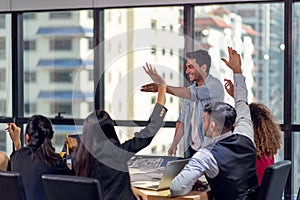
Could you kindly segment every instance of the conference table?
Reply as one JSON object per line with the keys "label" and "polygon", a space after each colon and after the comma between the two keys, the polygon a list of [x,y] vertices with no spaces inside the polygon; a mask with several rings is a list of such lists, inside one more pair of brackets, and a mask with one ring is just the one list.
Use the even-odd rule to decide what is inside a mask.
{"label": "conference table", "polygon": [[[164,156],[163,157],[159,156],[141,156],[137,156],[133,159],[131,161],[129,165],[129,171],[132,183],[132,189],[135,195],[139,197],[138,200],[173,200],[171,199],[178,200],[209,200],[209,188],[205,189],[201,191],[192,191],[185,196],[175,197],[171,197],[170,191],[169,189],[161,190],[142,189],[143,187],[135,187],[134,181],[151,181],[156,178],[161,179],[164,172],[165,174],[167,163],[176,160],[178,160],[177,162],[181,162],[176,157]],[[176,168],[170,168],[172,170]]]}

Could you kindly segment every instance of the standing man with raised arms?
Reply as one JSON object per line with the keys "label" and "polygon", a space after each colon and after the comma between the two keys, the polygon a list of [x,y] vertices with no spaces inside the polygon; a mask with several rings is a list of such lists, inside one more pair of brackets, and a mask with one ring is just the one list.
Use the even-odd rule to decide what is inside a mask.
{"label": "standing man with raised arms", "polygon": [[[186,53],[186,74],[188,75],[189,79],[193,84],[188,87],[179,87],[167,86],[167,93],[183,98],[184,98],[181,108],[180,114],[176,123],[175,135],[171,146],[168,151],[168,155],[176,155],[177,147],[183,136],[184,136],[184,157],[191,157],[200,148],[204,141],[203,128],[203,109],[206,104],[215,101],[223,101],[224,97],[224,91],[223,86],[219,79],[216,78],[209,74],[211,63],[211,57],[205,49]],[[164,80],[150,64],[146,63],[144,68],[147,73],[155,83],[153,83],[142,86],[141,91],[150,92],[157,92],[157,87],[156,83],[162,83]]]}

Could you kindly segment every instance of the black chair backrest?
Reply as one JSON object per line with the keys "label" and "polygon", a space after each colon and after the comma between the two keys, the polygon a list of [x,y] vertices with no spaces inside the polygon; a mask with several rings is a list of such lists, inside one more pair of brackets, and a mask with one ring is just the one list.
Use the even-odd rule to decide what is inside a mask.
{"label": "black chair backrest", "polygon": [[4,171],[0,171],[0,197],[1,199],[10,200],[26,200],[25,192],[24,187],[20,174],[16,172]]}
{"label": "black chair backrest", "polygon": [[102,200],[103,198],[100,187],[99,181],[96,179],[84,177],[68,175],[52,175],[48,174],[46,175],[42,175],[42,179],[46,194],[47,200],[64,200],[68,199],[73,200],[80,200],[84,199],[93,200]]}
{"label": "black chair backrest", "polygon": [[299,187],[297,196],[297,200],[300,200],[300,187]]}
{"label": "black chair backrest", "polygon": [[287,160],[283,160],[285,161],[280,161],[275,163],[275,164],[268,166],[265,171],[262,180],[261,187],[259,193],[258,200],[281,200],[284,189],[286,182],[291,166],[291,161]]}

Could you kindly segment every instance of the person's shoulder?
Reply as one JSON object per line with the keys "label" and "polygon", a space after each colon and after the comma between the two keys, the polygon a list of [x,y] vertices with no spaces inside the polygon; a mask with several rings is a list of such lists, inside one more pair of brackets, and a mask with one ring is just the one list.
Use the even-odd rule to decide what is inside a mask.
{"label": "person's shoulder", "polygon": [[210,74],[208,74],[206,81],[209,82],[213,82],[222,84],[220,79]]}
{"label": "person's shoulder", "polygon": [[31,153],[31,152],[28,147],[22,147],[22,148],[16,151],[13,151],[10,155],[10,159],[17,158],[17,157],[21,157],[23,158]]}

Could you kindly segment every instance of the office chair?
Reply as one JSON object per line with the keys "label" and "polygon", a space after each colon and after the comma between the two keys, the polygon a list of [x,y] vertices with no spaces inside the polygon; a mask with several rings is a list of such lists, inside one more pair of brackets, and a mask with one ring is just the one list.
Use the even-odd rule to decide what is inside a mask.
{"label": "office chair", "polygon": [[92,200],[102,200],[103,198],[99,182],[97,179],[90,178],[77,176],[67,175],[52,175],[48,174],[46,175],[42,175],[42,180],[46,194],[47,200],[64,200],[68,199],[75,200],[81,200],[85,199]]}
{"label": "office chair", "polygon": [[19,173],[15,172],[4,171],[0,171],[0,193],[1,199],[10,200],[26,200],[25,192],[24,187],[22,180],[22,179]]}
{"label": "office chair", "polygon": [[297,200],[300,200],[300,187],[299,187],[297,196]]}
{"label": "office chair", "polygon": [[263,176],[261,185],[260,190],[258,194],[258,200],[280,200],[282,199],[282,195],[291,166],[291,161],[287,160],[283,160],[285,161],[280,161],[274,164],[267,167],[265,171]]}

